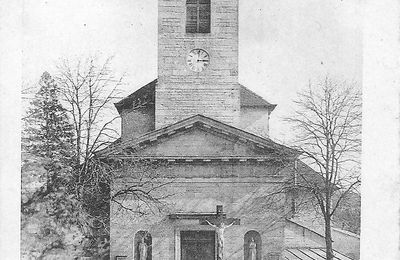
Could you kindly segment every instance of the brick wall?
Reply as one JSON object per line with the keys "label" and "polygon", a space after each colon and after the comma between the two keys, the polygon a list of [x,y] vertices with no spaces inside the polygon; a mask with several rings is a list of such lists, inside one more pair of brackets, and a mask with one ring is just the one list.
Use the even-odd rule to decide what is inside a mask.
{"label": "brick wall", "polygon": [[[240,105],[239,98],[239,88],[237,84],[238,76],[238,0],[211,0],[211,33],[201,34],[185,33],[186,9],[186,0],[159,0],[159,7],[158,67],[159,83],[156,88],[156,129],[196,114],[203,114],[229,124],[237,125],[239,121]],[[186,57],[193,48],[200,48],[206,50],[210,56],[210,64],[206,70],[199,73],[191,71],[186,64]]]}

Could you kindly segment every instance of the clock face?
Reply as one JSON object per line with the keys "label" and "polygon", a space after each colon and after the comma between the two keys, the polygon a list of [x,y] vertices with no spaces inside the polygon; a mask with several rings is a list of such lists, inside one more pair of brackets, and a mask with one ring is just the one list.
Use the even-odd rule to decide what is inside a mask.
{"label": "clock face", "polygon": [[202,72],[208,65],[210,61],[209,54],[205,51],[201,49],[194,49],[192,50],[191,50],[187,57],[187,63],[189,67],[192,71],[198,72]]}

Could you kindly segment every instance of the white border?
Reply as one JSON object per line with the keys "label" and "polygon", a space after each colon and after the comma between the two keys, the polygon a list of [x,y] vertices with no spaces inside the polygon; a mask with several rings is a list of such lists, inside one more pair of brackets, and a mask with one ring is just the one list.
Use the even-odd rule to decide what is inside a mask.
{"label": "white border", "polygon": [[363,50],[363,77],[364,81],[363,88],[363,144],[362,167],[362,195],[361,260],[396,260],[400,259],[399,244],[400,240],[399,225],[400,182],[399,159],[399,101],[400,77],[399,73],[400,63],[399,40],[400,14],[399,1],[393,0],[371,0],[366,2],[364,15]]}

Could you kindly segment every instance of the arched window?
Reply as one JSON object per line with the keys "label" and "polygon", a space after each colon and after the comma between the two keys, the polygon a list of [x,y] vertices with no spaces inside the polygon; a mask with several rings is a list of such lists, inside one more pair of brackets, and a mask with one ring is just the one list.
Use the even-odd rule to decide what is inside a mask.
{"label": "arched window", "polygon": [[210,0],[186,0],[186,33],[210,33],[211,7]]}
{"label": "arched window", "polygon": [[244,260],[261,260],[262,250],[262,242],[260,234],[256,231],[252,230],[246,233],[244,237],[244,245],[243,243],[244,249]]}
{"label": "arched window", "polygon": [[146,231],[139,231],[135,234],[134,241],[134,260],[152,260],[152,237],[150,233]]}

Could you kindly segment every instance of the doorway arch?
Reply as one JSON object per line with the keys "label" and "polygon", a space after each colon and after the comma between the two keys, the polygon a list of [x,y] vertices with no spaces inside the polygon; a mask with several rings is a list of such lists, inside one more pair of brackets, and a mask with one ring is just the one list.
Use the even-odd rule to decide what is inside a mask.
{"label": "doorway arch", "polygon": [[143,237],[145,243],[147,246],[147,255],[146,260],[152,260],[152,238],[151,234],[147,231],[137,231],[134,237],[134,260],[141,260],[139,251],[140,253],[139,247],[142,240]]}
{"label": "doorway arch", "polygon": [[244,241],[243,245],[244,251],[244,260],[251,260],[250,257],[250,250],[249,248],[252,240],[253,238],[256,245],[256,260],[261,260],[262,250],[262,243],[261,236],[258,231],[253,230],[249,230],[244,236]]}

